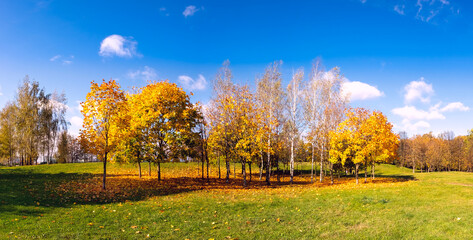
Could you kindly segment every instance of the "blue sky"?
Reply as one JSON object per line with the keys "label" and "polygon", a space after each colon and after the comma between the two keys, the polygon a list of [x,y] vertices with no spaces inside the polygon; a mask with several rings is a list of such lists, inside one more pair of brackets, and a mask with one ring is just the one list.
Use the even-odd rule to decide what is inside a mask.
{"label": "blue sky", "polygon": [[208,102],[211,94],[211,82],[222,62],[229,58],[236,82],[253,84],[255,77],[262,73],[268,64],[276,60],[283,60],[282,71],[285,85],[288,81],[293,70],[303,66],[307,74],[314,58],[320,57],[327,69],[338,66],[348,81],[344,89],[352,93],[351,105],[380,110],[394,123],[396,131],[406,130],[410,135],[432,131],[436,134],[449,129],[462,136],[473,127],[473,99],[470,94],[473,88],[473,4],[468,1],[442,0],[353,0],[289,1],[204,1],[6,1],[0,1],[0,106],[13,99],[18,85],[27,74],[49,92],[55,91],[66,93],[69,109],[67,115],[73,134],[78,132],[81,117],[77,103],[84,100],[92,80],[115,78],[126,89],[132,86],[143,86],[147,79],[158,80],[168,79],[193,92],[192,101]]}

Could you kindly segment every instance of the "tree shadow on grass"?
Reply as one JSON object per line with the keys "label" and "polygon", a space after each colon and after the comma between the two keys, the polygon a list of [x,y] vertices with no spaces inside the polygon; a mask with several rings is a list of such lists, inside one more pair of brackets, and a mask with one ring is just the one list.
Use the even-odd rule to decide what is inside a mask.
{"label": "tree shadow on grass", "polygon": [[[375,173],[375,178],[388,178],[393,179],[396,181],[411,181],[418,180],[411,174],[403,174],[405,173],[399,174],[385,174]],[[310,176],[311,172],[311,170],[297,170],[295,173],[296,176]],[[351,174],[347,174],[343,173],[342,175],[341,173],[341,178],[355,178],[355,175],[350,173]],[[364,171],[360,171],[358,175],[360,179],[364,179]],[[320,176],[316,174],[315,173],[314,178],[318,178]],[[369,172],[367,177],[371,178],[371,173]],[[334,174],[334,178],[338,178],[338,174]],[[325,174],[325,178],[330,178],[330,176]]]}
{"label": "tree shadow on grass", "polygon": [[[288,173],[280,175],[281,182],[277,182],[277,174],[272,175],[271,185],[267,185],[264,177],[260,181],[257,173],[253,174],[251,183],[248,176],[248,185],[243,188],[243,180],[239,173],[236,178],[230,178],[228,183],[225,178],[214,178],[204,179],[192,177],[183,177],[165,178],[160,181],[154,177],[145,177],[141,178],[128,174],[112,174],[107,176],[107,189],[103,191],[101,174],[81,173],[39,173],[29,169],[0,169],[0,215],[7,213],[23,216],[37,216],[45,213],[48,207],[69,207],[76,204],[103,204],[115,202],[136,201],[158,196],[165,196],[195,191],[210,190],[214,191],[225,190],[250,190],[283,188],[290,185]],[[293,186],[324,187],[331,186],[330,177],[326,177],[321,184],[315,175],[312,184],[310,178],[310,170],[308,173],[295,176]],[[414,176],[406,175],[378,175],[371,183],[400,182],[414,180]],[[334,177],[334,185],[351,184],[356,180],[350,176],[344,176],[340,178]],[[361,174],[360,181],[364,181]]]}
{"label": "tree shadow on grass", "polygon": [[9,168],[0,169],[0,216],[7,213],[24,216],[36,216],[44,213],[43,206],[52,207],[67,206],[56,191],[56,187],[65,182],[72,181],[85,181],[93,176],[92,174],[84,173],[59,173],[53,174],[36,172],[31,169]]}

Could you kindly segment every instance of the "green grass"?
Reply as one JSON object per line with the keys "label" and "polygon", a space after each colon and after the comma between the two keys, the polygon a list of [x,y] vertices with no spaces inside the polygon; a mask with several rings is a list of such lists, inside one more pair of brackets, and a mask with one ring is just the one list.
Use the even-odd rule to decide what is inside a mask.
{"label": "green grass", "polygon": [[[142,239],[147,237],[159,239],[224,239],[228,238],[251,239],[399,239],[473,239],[473,174],[456,172],[424,173],[412,174],[411,170],[388,165],[377,166],[377,176],[388,176],[404,179],[415,178],[409,181],[376,183],[354,185],[351,178],[349,184],[338,184],[332,187],[322,187],[318,184],[303,184],[266,188],[262,187],[238,188],[232,186],[219,188],[215,185],[200,183],[207,187],[189,189],[185,191],[166,191],[165,186],[155,191],[145,190],[146,196],[139,198],[135,195],[108,204],[103,201],[82,201],[72,193],[57,191],[59,185],[69,183],[95,181],[102,170],[100,163],[88,163],[8,168],[0,168],[0,239],[11,238],[34,239]],[[163,178],[169,177],[168,172],[197,173],[197,164],[163,164]],[[126,169],[135,172],[135,167],[111,165],[110,172]],[[146,163],[142,169],[148,170]]]}

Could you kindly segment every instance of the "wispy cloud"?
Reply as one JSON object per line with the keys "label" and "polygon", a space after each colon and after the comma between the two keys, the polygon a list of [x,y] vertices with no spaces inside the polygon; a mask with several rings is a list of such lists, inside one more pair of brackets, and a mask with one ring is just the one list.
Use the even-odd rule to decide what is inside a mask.
{"label": "wispy cloud", "polygon": [[447,22],[453,16],[459,16],[460,10],[455,3],[454,0],[449,1],[447,0],[380,0],[372,1],[360,0],[361,3],[366,4],[372,5],[383,8],[388,9],[402,15],[408,16],[424,22],[429,23],[437,24],[443,22]]}
{"label": "wispy cloud", "polygon": [[190,5],[186,7],[182,14],[187,18],[187,17],[192,16],[198,11],[200,10],[200,9],[193,5]]}
{"label": "wispy cloud", "polygon": [[183,88],[190,90],[202,90],[206,88],[207,82],[204,76],[200,74],[199,74],[197,79],[194,79],[189,76],[186,75],[182,75],[178,77],[179,82],[182,84]]}
{"label": "wispy cloud", "polygon": [[63,65],[69,65],[73,63],[72,59],[74,59],[74,57],[75,56],[71,55],[68,57],[64,57],[61,55],[56,55],[54,56],[49,59],[51,62],[55,62],[61,60],[60,63],[61,61]]}
{"label": "wispy cloud", "polygon": [[374,86],[369,85],[369,84],[357,81],[347,81],[343,83],[342,88],[342,93],[350,99],[350,101],[359,100],[365,100],[370,99],[377,98],[384,95],[384,93],[379,90]]}
{"label": "wispy cloud", "polygon": [[165,16],[169,16],[170,14],[167,9],[166,7],[161,7],[159,10],[160,14]]}
{"label": "wispy cloud", "polygon": [[139,69],[135,71],[131,71],[127,74],[129,78],[134,80],[138,79],[145,80],[156,80],[157,76],[156,70],[148,66],[145,66],[141,69]]}
{"label": "wispy cloud", "polygon": [[122,57],[126,57],[130,58],[134,56],[139,56],[136,49],[137,45],[137,41],[134,41],[132,37],[122,37],[124,36],[114,34],[107,37],[101,42],[100,47],[99,56],[110,57],[115,56]]}
{"label": "wispy cloud", "polygon": [[403,15],[405,14],[404,9],[405,9],[405,5],[403,4],[401,5],[395,5],[394,7],[394,11],[402,15]]}
{"label": "wispy cloud", "polygon": [[56,55],[52,57],[51,56],[50,61],[53,62],[59,59],[60,57],[61,59],[61,55]]}

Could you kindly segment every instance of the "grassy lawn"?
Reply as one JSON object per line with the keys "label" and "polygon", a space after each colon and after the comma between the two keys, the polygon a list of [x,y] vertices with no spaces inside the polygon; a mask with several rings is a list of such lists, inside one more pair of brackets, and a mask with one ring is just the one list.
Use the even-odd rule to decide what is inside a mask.
{"label": "grassy lawn", "polygon": [[[247,189],[242,189],[240,180],[233,180],[229,185],[213,176],[209,182],[197,178],[199,174],[197,165],[183,163],[162,165],[164,181],[158,182],[154,171],[152,177],[148,177],[147,164],[143,165],[144,175],[142,179],[137,178],[135,166],[122,166],[110,164],[109,191],[100,191],[101,162],[81,164],[45,165],[28,167],[0,168],[0,238],[45,239],[141,239],[145,238],[168,239],[308,239],[320,238],[327,239],[413,239],[473,239],[473,174],[456,172],[424,173],[412,174],[411,170],[385,165],[377,167],[377,179],[357,186],[352,178],[336,179],[336,184],[331,187],[327,182],[308,184],[308,176],[296,177],[296,185],[276,184],[266,188],[258,179],[257,168],[253,169],[253,181]],[[215,166],[211,170],[215,175]]]}

